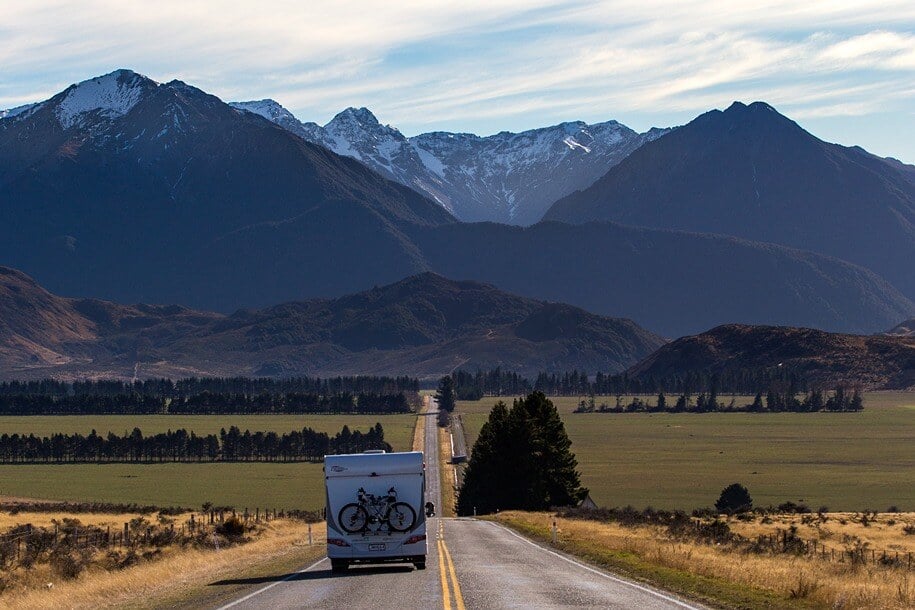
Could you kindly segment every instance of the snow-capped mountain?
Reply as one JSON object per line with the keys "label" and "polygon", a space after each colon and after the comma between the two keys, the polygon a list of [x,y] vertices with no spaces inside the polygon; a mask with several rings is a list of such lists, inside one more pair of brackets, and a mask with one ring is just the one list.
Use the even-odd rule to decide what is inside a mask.
{"label": "snow-capped mountain", "polygon": [[234,107],[256,113],[309,141],[323,146],[339,154],[355,158],[387,177],[417,190],[433,199],[464,221],[492,221],[523,225],[537,222],[549,206],[559,198],[589,186],[638,147],[665,134],[668,130],[656,129],[640,134],[615,121],[590,125],[583,122],[572,122],[518,133],[504,132],[484,137],[463,133],[433,132],[408,138],[394,127],[381,124],[367,108],[347,108],[324,126],[299,121],[287,110],[273,100],[231,103]]}
{"label": "snow-capped mountain", "polygon": [[[311,143],[255,115],[231,107],[203,91],[179,81],[159,83],[127,69],[73,84],[33,109],[0,119],[0,260],[44,279],[56,290],[76,296],[103,296],[125,301],[162,300],[171,292],[177,301],[218,309],[219,289],[201,287],[225,268],[227,252],[268,265],[293,264],[310,282],[322,274],[331,282],[345,282],[347,291],[378,283],[379,270],[390,281],[425,269],[419,252],[397,231],[402,224],[425,226],[456,221],[445,209],[411,189],[384,178],[364,165]],[[233,273],[221,282],[233,300]],[[259,234],[286,230],[286,236],[260,240]],[[271,254],[261,249],[262,243],[284,244]],[[177,294],[190,285],[197,294]],[[358,257],[363,247],[372,264]]]}

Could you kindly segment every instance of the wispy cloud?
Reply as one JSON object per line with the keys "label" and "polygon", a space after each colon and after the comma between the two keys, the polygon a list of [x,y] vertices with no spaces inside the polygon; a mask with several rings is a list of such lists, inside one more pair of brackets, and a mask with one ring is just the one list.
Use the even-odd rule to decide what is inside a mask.
{"label": "wispy cloud", "polygon": [[[848,0],[773,0],[756,2],[657,0],[630,1],[468,0],[461,2],[316,1],[278,0],[270,3],[107,0],[36,0],[4,6],[0,32],[0,108],[45,98],[71,83],[119,67],[130,67],[163,81],[178,77],[227,99],[276,98],[304,120],[325,121],[346,105],[365,105],[407,133],[433,128],[485,131],[497,128],[523,128],[560,120],[647,117],[659,125],[736,100],[765,99],[800,118],[853,117],[878,112],[908,119],[915,107],[915,33],[915,2],[892,0],[864,3]],[[880,125],[888,142],[893,138],[892,127]]]}

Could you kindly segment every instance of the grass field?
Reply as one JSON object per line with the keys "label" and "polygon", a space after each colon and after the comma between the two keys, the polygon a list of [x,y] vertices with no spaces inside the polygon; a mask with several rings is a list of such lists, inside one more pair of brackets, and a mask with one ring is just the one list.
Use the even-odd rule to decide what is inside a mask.
{"label": "grass field", "polygon": [[412,440],[415,414],[399,415],[96,415],[74,416],[0,416],[0,434],[33,433],[39,436],[47,436],[54,433],[74,433],[89,434],[93,428],[101,435],[106,435],[109,431],[119,434],[129,433],[136,426],[146,435],[184,428],[200,435],[220,432],[221,428],[228,428],[233,425],[238,426],[241,430],[287,432],[308,427],[334,435],[344,426],[365,431],[379,421],[384,428],[386,440],[396,448],[403,450],[409,449]]}
{"label": "grass field", "polygon": [[[44,499],[148,504],[161,506],[177,505],[195,508],[207,501],[239,508],[319,509],[323,504],[322,464],[301,463],[230,463],[198,464],[132,464],[25,465],[0,466],[0,495]],[[53,432],[88,433],[93,429],[104,435],[110,430],[119,434],[136,426],[146,434],[183,428],[202,434],[218,432],[220,428],[236,425],[243,429],[285,432],[306,427],[335,434],[346,424],[352,429],[364,430],[380,421],[384,427],[386,440],[397,450],[409,450],[412,445],[416,415],[369,416],[319,415],[297,416],[271,416],[68,416],[0,417],[0,433],[33,433],[47,435]]]}
{"label": "grass field", "polygon": [[[865,396],[865,410],[859,413],[771,414],[572,414],[577,398],[555,398],[573,445],[584,485],[591,489],[593,500],[602,505],[692,509],[712,505],[723,487],[735,481],[747,485],[757,505],[777,504],[788,500],[805,502],[815,509],[825,504],[832,510],[884,510],[893,504],[904,510],[915,510],[915,393],[872,393]],[[459,402],[469,446],[473,443],[496,398],[487,398],[478,402]],[[613,405],[614,397],[604,399]]]}

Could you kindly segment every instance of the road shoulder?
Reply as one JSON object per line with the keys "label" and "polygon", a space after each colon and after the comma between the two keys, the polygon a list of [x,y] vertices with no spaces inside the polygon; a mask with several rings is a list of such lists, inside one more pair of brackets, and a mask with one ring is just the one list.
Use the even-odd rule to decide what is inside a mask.
{"label": "road shoulder", "polygon": [[[584,564],[618,579],[686,600],[691,604],[702,604],[711,608],[744,608],[751,610],[784,607],[785,599],[769,591],[745,586],[725,580],[699,575],[657,564],[632,552],[610,549],[603,546],[593,539],[576,538],[560,533],[556,545],[552,544],[551,517],[548,513],[525,513],[518,510],[485,517],[486,520],[509,529],[544,549]],[[794,600],[792,607],[802,608],[813,607],[802,600]]]}

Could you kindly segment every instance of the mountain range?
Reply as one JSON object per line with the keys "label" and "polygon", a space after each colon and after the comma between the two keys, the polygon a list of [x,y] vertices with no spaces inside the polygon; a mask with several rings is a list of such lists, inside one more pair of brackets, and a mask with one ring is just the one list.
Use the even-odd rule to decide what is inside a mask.
{"label": "mountain range", "polygon": [[313,122],[302,122],[277,102],[267,99],[258,101],[234,102],[230,105],[262,116],[308,141],[325,147],[341,155],[357,159],[378,173],[428,196],[464,222],[490,221],[508,224],[529,225],[539,221],[551,204],[565,195],[589,186],[638,147],[663,135],[669,130],[656,128],[640,134],[615,121],[592,124],[576,121],[518,133],[504,132],[484,137],[466,133],[433,132],[407,137],[394,127],[381,124],[367,108],[346,108],[323,127]]}
{"label": "mountain range", "polygon": [[0,378],[42,378],[216,375],[285,375],[408,374],[437,379],[458,367],[487,369],[499,367],[532,375],[541,370],[592,370],[621,371],[655,350],[665,341],[628,320],[598,316],[567,305],[522,298],[477,282],[455,282],[427,272],[390,285],[338,298],[292,302],[258,310],[240,310],[230,315],[196,311],[177,306],[122,305],[94,299],[70,299],[52,295],[23,273],[0,266]]}
{"label": "mountain range", "polygon": [[736,325],[723,325],[697,335],[684,337],[669,343],[626,372],[631,376],[660,378],[670,376],[683,376],[692,372],[711,374],[783,367],[798,374],[812,386],[830,389],[841,386],[869,389],[902,390],[915,388],[915,337],[867,336],[831,333],[809,328]]}
{"label": "mountain range", "polygon": [[[726,321],[813,326],[833,331],[870,333],[884,330],[915,314],[915,304],[874,272],[822,254],[730,236],[627,226],[603,221],[580,224],[542,222],[527,228],[491,223],[461,223],[438,203],[370,169],[366,164],[312,143],[253,111],[241,110],[179,80],[160,84],[126,69],[71,86],[51,98],[0,120],[0,262],[28,273],[55,293],[122,302],[180,303],[195,310],[231,312],[241,308],[265,308],[281,302],[336,297],[429,271],[455,278],[483,281],[528,298],[568,303],[600,315],[629,318],[666,337],[697,332]],[[676,136],[678,129],[637,149],[627,160]]]}
{"label": "mountain range", "polygon": [[907,296],[915,299],[915,184],[911,179],[914,167],[874,156],[857,147],[850,148],[821,141],[765,103],[735,104],[724,111],[710,111],[664,137],[639,148],[590,187],[556,202],[544,219],[578,224],[596,220],[613,221],[648,227],[723,234],[810,250],[862,265],[883,276]]}

